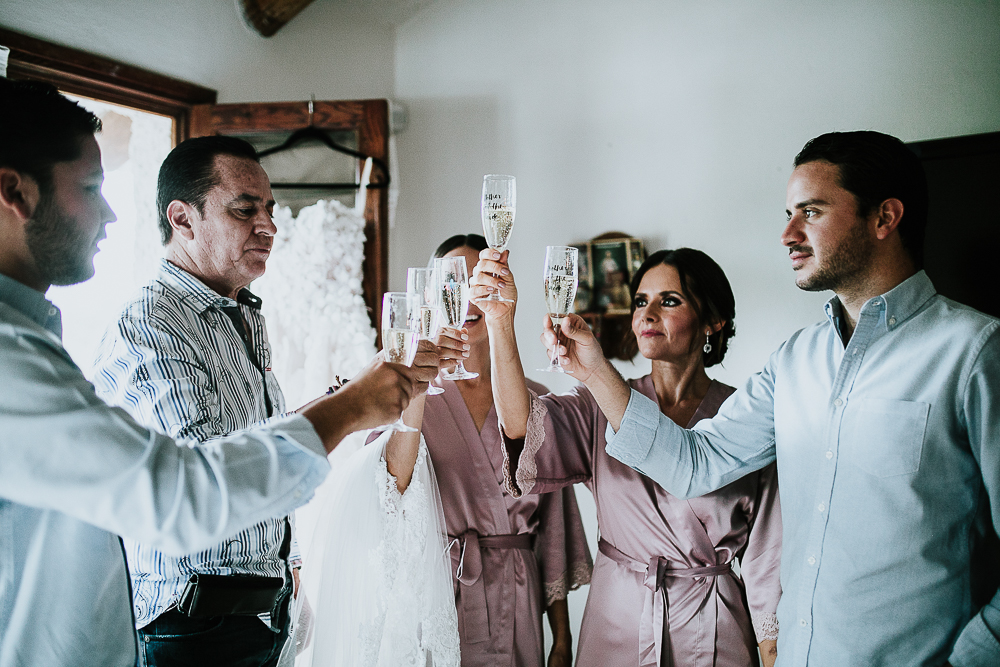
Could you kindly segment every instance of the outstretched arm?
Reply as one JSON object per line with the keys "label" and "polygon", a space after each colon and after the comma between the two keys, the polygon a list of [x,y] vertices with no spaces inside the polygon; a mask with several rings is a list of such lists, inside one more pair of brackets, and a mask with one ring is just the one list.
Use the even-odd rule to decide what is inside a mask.
{"label": "outstretched arm", "polygon": [[570,314],[563,321],[560,328],[561,337],[557,337],[549,316],[544,317],[542,340],[551,355],[559,353],[560,363],[590,390],[612,428],[617,432],[628,405],[631,390],[618,372],[604,356],[599,343],[585,321],[578,315]]}
{"label": "outstretched arm", "polygon": [[511,439],[525,438],[530,407],[530,399],[518,350],[514,326],[517,291],[508,263],[509,250],[502,253],[488,248],[480,253],[480,260],[476,267],[471,281],[473,298],[484,297],[492,291],[499,291],[504,298],[510,299],[513,303],[483,300],[477,301],[477,306],[484,312],[490,341],[492,385],[495,405],[504,434]]}

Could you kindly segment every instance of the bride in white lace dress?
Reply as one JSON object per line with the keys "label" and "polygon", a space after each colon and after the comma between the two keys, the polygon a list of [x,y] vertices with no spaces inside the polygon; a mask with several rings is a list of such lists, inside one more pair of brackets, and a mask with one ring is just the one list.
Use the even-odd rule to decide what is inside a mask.
{"label": "bride in white lace dress", "polygon": [[[330,458],[338,458],[332,473],[298,523],[315,525],[312,537],[300,535],[304,553],[301,590],[296,599],[291,636],[279,664],[322,667],[396,667],[402,665],[458,667],[459,641],[440,496],[425,445],[421,445],[409,487],[401,495],[384,462],[385,436],[363,447],[363,437],[342,443]],[[363,186],[354,210],[334,201],[321,201],[293,217],[286,207],[274,211],[278,231],[266,275],[255,287],[263,300],[273,344],[274,372],[278,374],[290,403],[321,392],[338,377],[351,377],[373,356],[375,335],[369,322],[361,292],[365,191]],[[367,183],[370,163],[365,168],[362,183]]]}

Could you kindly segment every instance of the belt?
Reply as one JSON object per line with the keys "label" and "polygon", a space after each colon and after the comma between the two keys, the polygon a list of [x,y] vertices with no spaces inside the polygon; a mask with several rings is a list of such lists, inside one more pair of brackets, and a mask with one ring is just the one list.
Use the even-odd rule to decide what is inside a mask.
{"label": "belt", "polygon": [[[735,576],[731,562],[720,565],[686,568],[678,567],[661,556],[654,556],[644,563],[622,552],[601,537],[598,544],[600,553],[629,570],[644,575],[643,583],[653,594],[652,605],[644,611],[640,629],[640,638],[645,638],[646,645],[640,656],[640,667],[673,667],[674,663],[669,635],[669,607],[666,583],[667,578],[683,578],[687,579],[728,575]],[[660,617],[661,630],[658,637],[655,631],[657,617]]]}
{"label": "belt", "polygon": [[449,535],[449,549],[456,580],[463,586],[459,609],[464,621],[462,639],[464,643],[476,643],[488,640],[491,634],[487,609],[485,585],[482,579],[482,560],[481,549],[522,549],[531,550],[533,546],[534,536],[529,534],[488,535],[483,536],[471,529],[458,536]]}

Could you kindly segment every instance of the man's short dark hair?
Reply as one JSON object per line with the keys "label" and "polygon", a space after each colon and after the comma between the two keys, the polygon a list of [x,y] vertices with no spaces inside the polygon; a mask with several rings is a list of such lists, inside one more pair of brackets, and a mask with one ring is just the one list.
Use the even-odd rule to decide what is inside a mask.
{"label": "man's short dark hair", "polygon": [[214,166],[215,157],[223,155],[249,159],[259,163],[259,157],[256,150],[250,143],[238,138],[226,136],[206,136],[189,139],[179,144],[168,154],[159,171],[157,189],[158,224],[163,244],[167,245],[173,233],[167,215],[167,208],[172,201],[178,200],[193,206],[201,215],[209,191],[220,182]]}
{"label": "man's short dark hair", "polygon": [[48,84],[34,81],[13,81],[0,76],[0,166],[13,169],[34,179],[42,192],[47,192],[51,184],[52,167],[55,163],[72,161],[81,157],[81,140],[100,131],[102,122],[96,115],[60,94],[56,88]]}
{"label": "man's short dark hair", "polygon": [[923,265],[923,242],[927,223],[928,197],[926,176],[920,159],[900,140],[889,135],[873,131],[827,133],[810,140],[795,157],[794,166],[816,161],[825,161],[836,165],[839,170],[839,185],[853,194],[857,202],[858,216],[868,216],[884,201],[891,198],[899,199],[904,205],[904,214],[898,228],[903,245],[918,269]]}

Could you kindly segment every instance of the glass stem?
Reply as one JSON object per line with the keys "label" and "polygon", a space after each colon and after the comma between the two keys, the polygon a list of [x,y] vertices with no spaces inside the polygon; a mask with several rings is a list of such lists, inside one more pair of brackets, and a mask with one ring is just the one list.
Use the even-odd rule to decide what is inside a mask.
{"label": "glass stem", "polygon": [[559,358],[560,358],[558,350],[560,342],[559,336],[561,328],[561,324],[554,324],[553,327],[556,338],[556,343],[554,348],[550,368],[557,370],[561,370],[561,367],[559,363]]}

